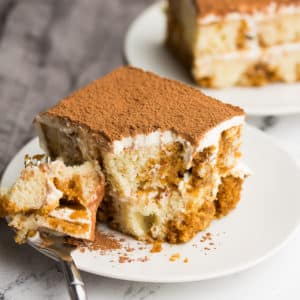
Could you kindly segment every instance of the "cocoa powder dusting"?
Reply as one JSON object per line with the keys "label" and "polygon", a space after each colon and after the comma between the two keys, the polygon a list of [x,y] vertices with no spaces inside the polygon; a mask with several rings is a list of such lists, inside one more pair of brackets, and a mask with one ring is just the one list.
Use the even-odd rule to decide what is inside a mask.
{"label": "cocoa powder dusting", "polygon": [[95,251],[99,250],[104,251],[109,251],[121,249],[121,245],[119,241],[112,236],[113,235],[106,234],[100,231],[96,231],[95,236],[95,240],[92,242],[86,242],[86,246],[87,246],[89,250]]}
{"label": "cocoa powder dusting", "polygon": [[[115,259],[110,260],[111,264],[116,262],[124,264],[123,263],[141,262],[141,263],[149,261],[149,257],[143,256],[137,258],[133,258],[129,256],[131,253],[135,252],[136,249],[122,243],[126,242],[126,239],[123,238],[119,239],[115,238],[112,234],[105,233],[98,230],[95,235],[95,239],[93,242],[89,241],[80,240],[73,238],[66,238],[66,242],[73,245],[77,247],[80,252],[84,252],[87,248],[91,251],[99,251],[101,255],[105,255],[108,252],[116,251],[117,257],[117,261],[113,260]],[[140,246],[138,250],[144,250],[146,249],[145,245],[144,247]]]}
{"label": "cocoa powder dusting", "polygon": [[[138,262],[143,263],[149,261],[150,258],[147,256],[135,257],[137,252],[147,250],[151,253],[160,253],[163,249],[161,241],[154,241],[145,243],[139,242],[137,248],[130,247],[126,242],[126,239],[122,238],[116,238],[111,234],[105,233],[98,230],[95,235],[95,241],[93,242],[78,240],[79,239],[68,238],[67,242],[72,244],[78,247],[79,251],[83,252],[87,249],[94,251],[100,251],[100,255],[104,255],[108,252],[115,251],[116,259],[109,261],[112,263],[129,263]],[[221,233],[217,233],[214,235],[209,232],[205,232],[201,237],[200,242],[204,245],[200,248],[200,244],[192,244],[192,247],[197,249],[199,245],[200,251],[206,256],[212,251],[217,249],[218,242],[212,238],[219,237]],[[181,257],[180,253],[175,253],[170,256],[169,259],[170,262],[174,262],[180,259]],[[182,259],[182,263],[188,263],[189,259],[186,257]],[[132,257],[132,253],[135,253],[134,258]],[[150,249],[149,246],[153,246]]]}
{"label": "cocoa powder dusting", "polygon": [[94,241],[80,240],[73,238],[66,238],[66,242],[75,246],[78,248],[80,252],[84,252],[86,248],[92,251],[99,251],[103,254],[108,251],[112,251],[116,250],[121,249],[122,246],[120,242],[111,235],[102,232],[97,230],[95,234],[95,238]]}
{"label": "cocoa powder dusting", "polygon": [[39,115],[36,119],[42,121],[43,117],[58,118],[67,122],[73,126],[84,128],[97,138],[98,144],[102,147],[110,148],[113,141],[139,134],[148,134],[154,131],[171,131],[196,145],[205,133],[222,122],[237,116],[244,115],[243,109],[224,103],[207,96],[198,90],[180,82],[163,78],[152,73],[131,67],[121,67],[106,76],[91,83],[67,97],[48,111]]}

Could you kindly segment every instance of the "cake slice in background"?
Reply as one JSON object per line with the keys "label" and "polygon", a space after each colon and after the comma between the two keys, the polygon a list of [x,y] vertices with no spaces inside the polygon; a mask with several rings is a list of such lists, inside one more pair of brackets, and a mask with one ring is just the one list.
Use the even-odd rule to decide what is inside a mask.
{"label": "cake slice in background", "polygon": [[99,160],[106,179],[106,193],[99,212],[99,218],[107,222],[116,229],[142,240],[153,239],[166,240],[172,243],[187,242],[198,232],[206,228],[214,218],[228,214],[235,207],[239,200],[243,182],[248,173],[241,162],[242,130],[245,116],[242,109],[215,100],[188,86],[178,82],[162,78],[152,73],[129,67],[122,67],[72,94],[47,111],[37,116],[35,123],[39,134],[41,145],[51,158],[61,157],[66,164],[79,164],[88,160]]}
{"label": "cake slice in background", "polygon": [[295,82],[300,80],[300,2],[296,0],[224,0],[220,1],[210,0],[168,0],[169,5],[167,16],[168,20],[167,41],[168,46],[191,72],[196,82],[204,87],[222,88],[235,85],[250,86],[257,86],[276,81],[289,82]]}
{"label": "cake slice in background", "polygon": [[52,162],[42,162],[37,165],[29,164],[22,171],[20,176],[11,188],[1,193],[0,198],[0,216],[4,216],[8,217],[9,225],[16,230],[16,242],[24,242],[28,236],[34,235],[40,229],[46,229],[73,237],[82,239],[93,240],[95,235],[95,227],[97,210],[99,205],[102,200],[104,192],[104,179],[97,162],[86,162],[81,166],[67,167],[60,159]]}

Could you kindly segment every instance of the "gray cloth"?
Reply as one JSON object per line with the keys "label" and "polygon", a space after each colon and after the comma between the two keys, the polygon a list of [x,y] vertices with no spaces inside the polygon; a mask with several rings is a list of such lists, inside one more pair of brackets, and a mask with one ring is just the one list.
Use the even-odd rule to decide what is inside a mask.
{"label": "gray cloth", "polygon": [[53,105],[60,99],[75,89],[105,74],[117,66],[123,64],[122,49],[125,33],[130,23],[145,7],[154,1],[148,0],[0,0],[0,176],[9,161],[20,147],[35,135],[32,125],[32,118],[39,112]]}

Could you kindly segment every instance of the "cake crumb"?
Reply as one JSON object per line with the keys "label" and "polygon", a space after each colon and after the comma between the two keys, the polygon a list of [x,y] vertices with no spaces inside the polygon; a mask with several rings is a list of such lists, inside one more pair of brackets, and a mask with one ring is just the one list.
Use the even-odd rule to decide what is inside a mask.
{"label": "cake crumb", "polygon": [[176,253],[172,255],[171,256],[169,259],[172,263],[173,262],[179,259],[180,259],[180,254],[178,253]]}
{"label": "cake crumb", "polygon": [[139,262],[146,262],[150,259],[146,256],[145,256],[141,258],[138,258],[137,261]]}
{"label": "cake crumb", "polygon": [[189,262],[188,258],[186,258],[182,261],[185,263],[188,263]]}
{"label": "cake crumb", "polygon": [[[126,240],[123,238],[117,238],[112,234],[103,232],[99,230],[96,233],[94,242],[88,241],[80,240],[73,238],[66,238],[66,242],[73,245],[77,247],[80,252],[85,252],[86,250],[95,251],[99,251],[100,254],[103,255],[107,254],[109,252],[114,252],[117,256],[117,260],[111,259],[109,263],[113,263],[117,262],[122,264],[125,263],[141,262],[145,262],[149,261],[149,257],[145,256],[140,257],[136,258],[131,257],[131,254],[137,250],[129,245],[121,244]],[[159,242],[154,244],[156,251],[158,251],[161,246]],[[141,246],[139,248],[140,250],[144,250],[147,248],[140,243]]]}
{"label": "cake crumb", "polygon": [[132,252],[136,249],[129,247],[128,247],[124,249],[128,252]]}
{"label": "cake crumb", "polygon": [[153,244],[153,245],[150,251],[152,253],[158,253],[162,251],[162,242],[158,241],[155,241]]}
{"label": "cake crumb", "polygon": [[131,263],[132,261],[128,256],[124,255],[123,256],[119,256],[119,263]]}

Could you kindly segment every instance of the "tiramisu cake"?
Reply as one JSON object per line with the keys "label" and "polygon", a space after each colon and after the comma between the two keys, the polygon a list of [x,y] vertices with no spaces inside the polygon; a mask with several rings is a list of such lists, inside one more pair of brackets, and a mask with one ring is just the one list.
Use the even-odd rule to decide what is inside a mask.
{"label": "tiramisu cake", "polygon": [[52,162],[47,162],[40,156],[36,156],[28,161],[30,161],[22,171],[20,176],[14,185],[8,190],[0,194],[0,216],[4,216],[8,217],[9,225],[15,229],[17,242],[24,242],[28,236],[32,236],[40,229],[45,229],[77,238],[90,240],[94,240],[97,210],[104,193],[104,178],[96,161],[90,161],[78,166],[65,166],[63,162],[59,160]]}
{"label": "tiramisu cake", "polygon": [[300,80],[300,0],[168,0],[169,4],[167,15],[168,19],[167,42],[170,48],[177,56],[191,71],[195,81],[204,87],[222,88],[235,85],[254,86],[276,81],[293,82]]}
{"label": "tiramisu cake", "polygon": [[52,159],[61,158],[68,166],[95,160],[99,162],[106,180],[105,197],[99,209],[99,219],[108,223],[116,229],[142,240],[153,239],[164,240],[174,243],[189,241],[197,232],[206,228],[214,218],[226,215],[235,207],[239,200],[243,182],[248,173],[241,162],[241,144],[244,113],[240,108],[225,104],[204,95],[200,91],[178,82],[162,78],[151,73],[129,67],[122,67],[70,95],[48,111],[40,114],[35,121],[42,147]]}

